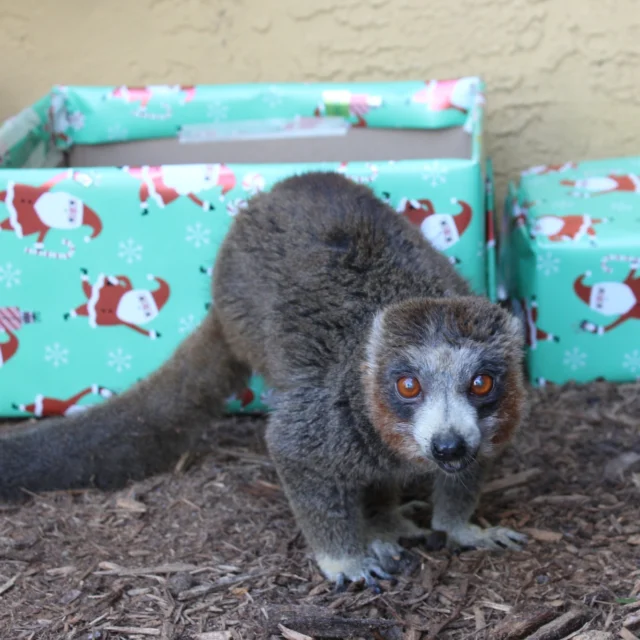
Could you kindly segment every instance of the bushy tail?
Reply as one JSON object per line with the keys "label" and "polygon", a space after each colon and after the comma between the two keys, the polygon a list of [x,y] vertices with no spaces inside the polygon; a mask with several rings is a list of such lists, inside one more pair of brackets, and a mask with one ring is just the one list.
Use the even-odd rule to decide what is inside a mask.
{"label": "bushy tail", "polygon": [[124,486],[126,482],[168,470],[190,446],[212,419],[222,414],[226,398],[243,389],[250,375],[250,368],[236,359],[225,341],[220,322],[213,308],[203,322],[176,350],[170,359],[154,373],[124,393],[73,416],[46,419],[33,424],[0,431],[0,500],[13,500],[26,496],[22,488],[33,492],[90,487],[112,489]]}

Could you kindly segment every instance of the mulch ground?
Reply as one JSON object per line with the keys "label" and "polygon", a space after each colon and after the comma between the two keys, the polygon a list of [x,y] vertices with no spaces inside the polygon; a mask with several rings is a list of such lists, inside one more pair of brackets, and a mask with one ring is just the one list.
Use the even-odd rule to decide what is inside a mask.
{"label": "mulch ground", "polygon": [[0,505],[0,639],[83,639],[248,640],[254,638],[319,639],[326,638],[501,640],[570,638],[595,640],[640,638],[640,384],[619,386],[599,383],[580,388],[548,389],[534,393],[531,416],[511,450],[496,467],[478,513],[480,522],[506,525],[529,533],[531,541],[524,551],[499,553],[472,551],[456,555],[443,550],[412,549],[415,565],[393,585],[382,582],[384,592],[377,595],[353,584],[347,593],[335,594],[310,561],[262,444],[263,420],[235,419],[217,424],[207,445],[216,444],[213,452],[182,461],[175,473],[151,478],[127,490],[108,494],[92,491],[43,495],[20,507]]}

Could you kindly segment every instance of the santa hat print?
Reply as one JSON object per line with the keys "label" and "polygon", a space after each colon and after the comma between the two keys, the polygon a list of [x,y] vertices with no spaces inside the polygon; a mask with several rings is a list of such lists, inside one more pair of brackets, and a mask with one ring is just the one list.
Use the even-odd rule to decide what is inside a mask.
{"label": "santa hat print", "polygon": [[450,201],[454,204],[458,204],[461,208],[460,213],[454,216],[454,222],[459,235],[461,237],[469,225],[472,217],[472,209],[470,205],[463,201],[454,198]]}
{"label": "santa hat print", "polygon": [[217,184],[222,187],[222,191],[223,195],[227,193],[235,187],[236,181],[235,175],[231,169],[222,163],[218,168],[218,173]]}
{"label": "santa hat print", "polygon": [[415,199],[410,199],[405,197],[401,199],[397,206],[397,211],[415,225],[419,227],[427,217],[434,214],[435,212],[433,204],[430,200],[426,199],[419,200]]}
{"label": "santa hat print", "polygon": [[585,277],[589,277],[591,272],[587,272],[579,277],[574,281],[574,290],[577,295],[581,300],[587,304],[591,303],[590,302],[591,292],[592,287],[584,284]]}
{"label": "santa hat print", "polygon": [[6,329],[4,331],[0,331],[0,339],[2,339],[8,335],[9,339],[8,341],[0,342],[0,366],[7,362],[10,358],[14,356],[18,348],[18,340],[14,333]]}
{"label": "santa hat print", "polygon": [[92,227],[92,234],[89,236],[85,236],[85,241],[89,242],[94,239],[99,235],[102,230],[102,223],[99,217],[91,208],[84,204],[83,207],[83,224]]}
{"label": "santa hat print", "polygon": [[159,311],[165,305],[169,297],[170,293],[170,289],[168,283],[164,280],[160,278],[156,277],[152,275],[148,275],[148,280],[155,280],[160,285],[159,288],[152,292],[151,294],[155,302]]}

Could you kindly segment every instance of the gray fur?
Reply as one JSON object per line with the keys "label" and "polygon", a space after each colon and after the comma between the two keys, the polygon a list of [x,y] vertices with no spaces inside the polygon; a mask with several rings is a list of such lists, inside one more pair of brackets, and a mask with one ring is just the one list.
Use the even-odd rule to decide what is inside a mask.
{"label": "gray fur", "polygon": [[[276,403],[268,422],[266,442],[297,520],[322,570],[332,580],[364,578],[368,583],[396,568],[397,537],[419,532],[398,508],[396,486],[415,475],[437,470],[432,461],[422,456],[411,433],[417,413],[397,416],[389,392],[388,367],[401,360],[437,382],[440,401],[449,407],[447,397],[466,403],[464,388],[477,366],[490,362],[502,384],[490,409],[464,404],[483,441],[478,458],[495,452],[488,443],[498,429],[517,426],[523,395],[519,369],[522,341],[517,325],[505,311],[472,293],[446,257],[432,247],[417,230],[365,187],[335,173],[313,173],[282,180],[269,192],[256,195],[237,216],[222,245],[213,271],[213,305],[201,326],[190,335],[162,368],[127,392],[76,416],[48,420],[0,436],[0,498],[17,499],[21,486],[33,491],[88,486],[115,488],[130,480],[168,469],[191,444],[194,436],[222,411],[225,396],[242,388],[252,370],[259,372],[276,392]],[[475,507],[481,481],[469,473],[481,463],[479,459],[461,475],[468,492],[462,492],[456,478],[437,471],[434,522],[462,541],[492,546],[496,536],[470,528],[468,521]],[[375,407],[383,407],[388,434],[415,452],[407,455],[384,439]],[[365,500],[385,494],[390,499],[378,501],[377,516],[366,513]],[[445,344],[451,355],[448,361],[433,357]],[[428,396],[422,405],[428,415]]]}

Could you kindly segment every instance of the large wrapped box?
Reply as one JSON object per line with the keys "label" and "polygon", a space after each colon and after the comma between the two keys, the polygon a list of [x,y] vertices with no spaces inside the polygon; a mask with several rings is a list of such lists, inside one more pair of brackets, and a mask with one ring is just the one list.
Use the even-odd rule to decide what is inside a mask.
{"label": "large wrapped box", "polygon": [[584,383],[602,378],[615,382],[633,381],[640,378],[640,156],[533,167],[522,174],[518,185],[510,185],[504,217],[500,228],[499,287],[502,297],[508,296],[524,320],[527,340],[526,365],[533,386],[570,382]]}
{"label": "large wrapped box", "polygon": [[[487,188],[491,183],[483,142],[484,85],[477,77],[441,81],[334,84],[112,87],[55,87],[50,94],[3,125],[0,132],[0,416],[11,417],[44,416],[75,412],[124,390],[162,364],[203,318],[210,301],[210,276],[218,248],[235,216],[251,195],[290,175],[315,170],[339,171],[371,188],[420,228],[439,250],[444,252],[477,292],[495,299],[491,206],[487,205]],[[229,412],[267,411],[269,390],[256,374],[245,392],[228,400]]]}

